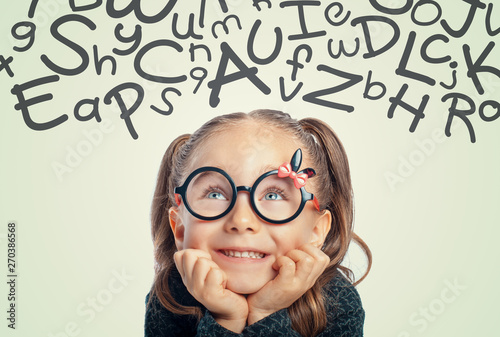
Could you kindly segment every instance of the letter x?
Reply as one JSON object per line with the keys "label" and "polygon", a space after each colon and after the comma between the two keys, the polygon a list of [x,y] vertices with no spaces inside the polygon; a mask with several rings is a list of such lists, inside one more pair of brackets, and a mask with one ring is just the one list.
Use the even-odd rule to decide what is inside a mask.
{"label": "letter x", "polygon": [[13,57],[9,57],[6,59],[2,56],[4,55],[0,55],[0,70],[1,72],[4,68],[6,70],[10,77],[14,77],[14,74],[11,69],[9,65],[13,60]]}

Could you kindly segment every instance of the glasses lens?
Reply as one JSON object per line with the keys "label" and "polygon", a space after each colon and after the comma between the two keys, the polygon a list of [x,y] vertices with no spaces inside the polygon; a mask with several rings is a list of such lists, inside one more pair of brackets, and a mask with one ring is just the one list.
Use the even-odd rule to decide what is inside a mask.
{"label": "glasses lens", "polygon": [[258,185],[254,193],[254,199],[256,207],[262,215],[272,220],[279,221],[287,219],[296,213],[300,206],[302,199],[301,191],[294,186],[293,179],[289,178],[290,177],[280,178],[274,174],[263,179]]}
{"label": "glasses lens", "polygon": [[230,183],[226,177],[219,173],[214,171],[205,171],[196,175],[189,183],[186,193],[187,202],[193,211],[199,215],[206,217],[214,217],[223,213],[230,206],[233,195],[233,190]]}

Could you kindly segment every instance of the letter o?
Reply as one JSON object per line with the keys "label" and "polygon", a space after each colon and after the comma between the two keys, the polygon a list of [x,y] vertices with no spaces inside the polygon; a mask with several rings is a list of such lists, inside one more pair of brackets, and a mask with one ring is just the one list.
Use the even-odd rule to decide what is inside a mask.
{"label": "letter o", "polygon": [[83,140],[79,142],[76,147],[77,152],[82,156],[87,156],[92,152],[93,148],[92,144],[88,141],[87,140]]}
{"label": "letter o", "polygon": [[370,4],[377,10],[383,13],[396,15],[403,14],[410,10],[413,4],[413,0],[407,0],[405,5],[403,7],[394,9],[383,6],[379,4],[377,0],[370,0]]}
{"label": "letter o", "polygon": [[[483,102],[480,106],[479,110],[479,114],[482,120],[489,122],[496,120],[500,115],[500,103],[492,100],[490,100]],[[489,117],[484,114],[484,110],[487,105],[488,107],[488,105],[494,108],[496,108],[496,113],[490,117]]]}
{"label": "letter o", "polygon": [[[419,0],[415,5],[412,10],[411,14],[411,18],[414,23],[421,26],[428,26],[433,24],[437,22],[440,18],[442,14],[442,10],[438,3],[432,0]],[[437,10],[437,14],[435,18],[430,21],[424,22],[418,21],[415,16],[417,9],[421,6],[427,4],[431,4],[435,6]]]}

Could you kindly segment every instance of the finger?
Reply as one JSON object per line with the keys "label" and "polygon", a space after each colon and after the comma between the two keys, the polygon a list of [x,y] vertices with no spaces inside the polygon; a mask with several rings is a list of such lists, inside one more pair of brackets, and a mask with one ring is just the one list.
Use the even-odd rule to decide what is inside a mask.
{"label": "finger", "polygon": [[321,249],[310,244],[306,244],[302,246],[297,249],[304,251],[305,252],[314,258],[320,264],[325,266],[326,267],[330,262],[330,257],[324,253]]}
{"label": "finger", "polygon": [[310,276],[315,281],[317,277],[319,277],[330,263],[330,257],[327,255],[320,249],[310,244],[306,244],[298,248],[311,256],[314,260],[313,268],[310,272]]}
{"label": "finger", "polygon": [[223,270],[217,267],[217,268],[212,267],[209,271],[206,278],[206,282],[207,286],[215,286],[219,287],[220,290],[224,290],[226,288],[227,280],[227,276]]}
{"label": "finger", "polygon": [[277,258],[276,262],[273,264],[273,268],[277,269],[278,271],[278,276],[275,278],[277,279],[281,278],[287,280],[287,279],[291,279],[294,277],[296,269],[296,265],[294,261],[288,257],[286,256],[282,256],[278,258]]}
{"label": "finger", "polygon": [[217,269],[219,268],[215,262],[204,257],[199,257],[195,263],[192,274],[192,286],[197,287],[200,289],[204,287],[206,283],[207,276],[211,269]]}
{"label": "finger", "polygon": [[301,250],[296,249],[288,252],[286,256],[293,260],[296,264],[296,269],[295,276],[299,278],[304,280],[308,279],[316,264],[316,260],[309,254]]}
{"label": "finger", "polygon": [[184,273],[184,277],[186,282],[192,285],[194,267],[197,261],[200,257],[211,259],[209,254],[201,250],[193,249],[188,249],[184,251],[182,262]]}
{"label": "finger", "polygon": [[184,251],[178,251],[173,255],[174,259],[174,262],[178,271],[182,278],[183,277],[184,277],[183,259],[183,255]]}
{"label": "finger", "polygon": [[183,279],[185,284],[191,284],[192,276],[192,272],[194,265],[194,264],[197,259],[197,257],[193,254],[188,251],[185,251],[183,255],[182,262],[183,275]]}

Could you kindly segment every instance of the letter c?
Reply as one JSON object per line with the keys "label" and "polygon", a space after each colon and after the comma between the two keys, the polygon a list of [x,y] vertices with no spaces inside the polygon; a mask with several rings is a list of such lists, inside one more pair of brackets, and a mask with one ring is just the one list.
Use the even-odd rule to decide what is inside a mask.
{"label": "letter c", "polygon": [[185,75],[174,77],[169,77],[157,76],[146,73],[142,68],[141,65],[142,58],[152,49],[161,46],[166,46],[171,47],[178,51],[179,53],[183,51],[183,49],[181,45],[174,41],[168,40],[158,40],[149,43],[140,49],[137,54],[134,60],[134,67],[138,75],[147,80],[160,83],[178,83],[187,80],[187,76]]}

